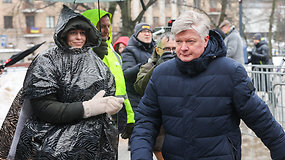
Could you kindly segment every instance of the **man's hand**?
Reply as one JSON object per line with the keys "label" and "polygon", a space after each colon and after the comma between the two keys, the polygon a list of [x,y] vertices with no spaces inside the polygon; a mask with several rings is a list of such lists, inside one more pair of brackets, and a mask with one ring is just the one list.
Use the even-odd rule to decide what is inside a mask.
{"label": "man's hand", "polygon": [[121,136],[123,139],[127,139],[131,137],[133,131],[134,125],[134,123],[128,123],[126,126],[124,131]]}
{"label": "man's hand", "polygon": [[108,54],[108,45],[105,39],[102,39],[102,41],[99,47],[93,48],[93,50],[101,59],[105,58],[103,57]]}

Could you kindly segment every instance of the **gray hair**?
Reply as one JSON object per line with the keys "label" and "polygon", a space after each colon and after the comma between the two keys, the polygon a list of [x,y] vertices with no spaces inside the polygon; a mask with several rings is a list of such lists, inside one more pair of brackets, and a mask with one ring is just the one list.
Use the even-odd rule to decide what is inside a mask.
{"label": "gray hair", "polygon": [[193,29],[199,34],[202,39],[203,39],[209,34],[210,26],[210,21],[208,17],[201,13],[194,11],[190,10],[183,13],[175,20],[172,26],[171,32],[176,35],[182,31],[186,30]]}
{"label": "gray hair", "polygon": [[157,47],[161,47],[161,42],[164,37],[166,37],[168,40],[168,42],[170,38],[171,39],[175,40],[175,39],[174,35],[170,32],[166,32],[162,34],[161,34],[159,38],[157,39],[156,44]]}

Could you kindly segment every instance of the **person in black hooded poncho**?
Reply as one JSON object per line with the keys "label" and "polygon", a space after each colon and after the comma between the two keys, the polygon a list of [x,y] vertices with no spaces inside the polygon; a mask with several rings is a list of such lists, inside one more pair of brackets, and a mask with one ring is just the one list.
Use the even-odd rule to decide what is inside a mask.
{"label": "person in black hooded poncho", "polygon": [[64,6],[61,12],[55,32],[54,39],[56,46],[45,51],[37,56],[31,64],[26,75],[23,88],[24,109],[30,107],[31,113],[27,120],[21,133],[17,147],[15,159],[88,159],[97,160],[106,159],[110,160],[117,159],[117,131],[109,116],[118,112],[122,108],[123,98],[114,97],[115,91],[115,87],[114,78],[107,66],[104,63],[91,49],[100,45],[101,41],[101,37],[98,31],[91,23],[88,19]]}

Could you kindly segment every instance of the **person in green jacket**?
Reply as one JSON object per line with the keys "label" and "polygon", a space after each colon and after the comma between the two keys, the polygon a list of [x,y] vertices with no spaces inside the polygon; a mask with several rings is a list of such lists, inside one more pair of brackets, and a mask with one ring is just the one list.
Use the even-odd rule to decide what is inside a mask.
{"label": "person in green jacket", "polygon": [[[170,32],[166,32],[161,35],[156,42],[156,46],[151,58],[151,61],[141,66],[135,83],[134,84],[134,88],[136,92],[142,96],[144,95],[144,92],[150,79],[150,78],[155,67],[162,63],[175,57],[175,54],[176,44],[174,35]],[[161,125],[160,131],[156,139],[154,146],[153,151],[157,159],[158,160],[162,160],[164,159],[161,152],[162,150],[162,145],[164,141],[165,133],[165,129]]]}
{"label": "person in green jacket", "polygon": [[[122,96],[125,98],[124,105],[127,116],[127,124],[125,127],[124,120],[124,110],[122,109],[119,114],[118,114],[116,119],[118,127],[119,133],[122,133],[121,137],[125,139],[130,138],[135,123],[133,110],[129,100],[127,96],[125,81],[122,69],[122,61],[120,55],[114,51],[111,44],[112,40],[111,28],[111,24],[110,19],[112,15],[110,13],[103,10],[93,9],[89,10],[84,11],[82,15],[89,19],[98,30],[101,31],[102,39],[102,44],[97,48],[92,49],[98,54],[98,56],[102,58],[104,63],[108,66],[115,78],[116,90],[115,95],[118,96]],[[107,54],[105,53],[106,49],[109,50]],[[100,10],[100,15],[99,13]],[[100,23],[99,21],[100,18]]]}

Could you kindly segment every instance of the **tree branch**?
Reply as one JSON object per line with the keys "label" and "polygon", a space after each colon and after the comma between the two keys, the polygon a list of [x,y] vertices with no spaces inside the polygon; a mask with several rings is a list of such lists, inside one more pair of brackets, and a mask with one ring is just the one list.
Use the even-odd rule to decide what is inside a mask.
{"label": "tree branch", "polygon": [[149,0],[149,1],[146,6],[145,5],[146,10],[142,10],[139,14],[132,22],[135,23],[141,20],[144,14],[149,7],[157,1],[158,0]]}

